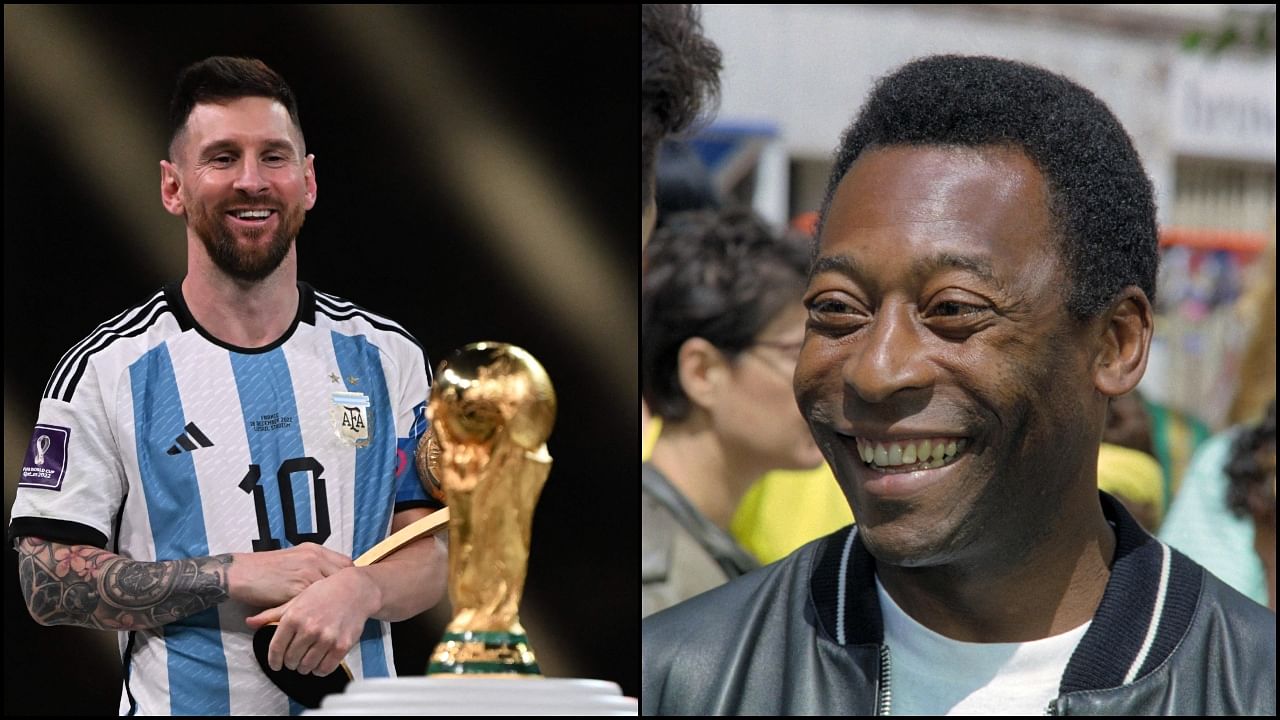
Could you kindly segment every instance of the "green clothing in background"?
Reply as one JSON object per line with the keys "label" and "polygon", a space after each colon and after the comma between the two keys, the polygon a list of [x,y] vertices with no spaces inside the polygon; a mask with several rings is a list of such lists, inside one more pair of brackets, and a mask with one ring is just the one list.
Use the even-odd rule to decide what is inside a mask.
{"label": "green clothing in background", "polygon": [[1233,588],[1265,607],[1269,602],[1264,567],[1254,548],[1254,528],[1251,518],[1235,516],[1228,507],[1226,499],[1229,482],[1225,470],[1238,429],[1231,429],[1211,438],[1200,447],[1192,458],[1173,503],[1159,532],[1160,539],[1187,555]]}

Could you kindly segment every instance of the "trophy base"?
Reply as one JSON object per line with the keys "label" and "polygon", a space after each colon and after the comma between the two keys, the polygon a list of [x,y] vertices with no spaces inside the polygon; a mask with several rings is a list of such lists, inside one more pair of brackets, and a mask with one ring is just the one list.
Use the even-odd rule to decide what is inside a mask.
{"label": "trophy base", "polygon": [[304,715],[341,717],[362,716],[386,717],[408,715],[510,717],[581,715],[636,716],[638,712],[637,699],[623,696],[616,683],[601,680],[515,677],[485,677],[474,676],[452,676],[380,678],[353,681],[343,693],[327,696],[319,710],[307,710]]}
{"label": "trophy base", "polygon": [[500,631],[480,632],[465,631],[461,632],[447,632],[434,650],[427,671],[428,675],[511,675],[542,676],[526,634]]}

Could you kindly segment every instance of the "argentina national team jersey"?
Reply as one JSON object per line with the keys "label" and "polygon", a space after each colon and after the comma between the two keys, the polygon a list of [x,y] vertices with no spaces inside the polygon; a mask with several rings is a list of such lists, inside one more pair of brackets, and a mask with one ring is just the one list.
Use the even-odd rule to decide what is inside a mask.
{"label": "argentina national team jersey", "polygon": [[[267,348],[239,349],[216,340],[193,320],[176,282],[103,325],[64,356],[46,387],[12,512],[10,538],[30,535],[61,543],[94,545],[142,562],[280,549],[312,541],[349,557],[357,557],[388,535],[394,512],[414,507],[441,507],[423,489],[412,457],[424,430],[430,374],[419,344],[396,323],[299,282],[299,309],[292,328]],[[254,658],[246,618],[262,610],[231,601],[160,628],[119,633],[126,676],[120,707],[122,714],[295,714],[301,710],[264,676]],[[388,623],[371,619],[346,661],[355,677],[395,676]]]}

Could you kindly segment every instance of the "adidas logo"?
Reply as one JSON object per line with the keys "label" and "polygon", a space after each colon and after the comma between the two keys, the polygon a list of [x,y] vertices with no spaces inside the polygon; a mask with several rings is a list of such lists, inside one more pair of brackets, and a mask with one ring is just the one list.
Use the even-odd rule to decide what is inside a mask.
{"label": "adidas logo", "polygon": [[184,451],[191,451],[200,447],[210,447],[215,444],[196,426],[194,422],[190,422],[185,427],[186,432],[177,437],[174,445],[167,450],[167,454],[172,455],[176,455]]}

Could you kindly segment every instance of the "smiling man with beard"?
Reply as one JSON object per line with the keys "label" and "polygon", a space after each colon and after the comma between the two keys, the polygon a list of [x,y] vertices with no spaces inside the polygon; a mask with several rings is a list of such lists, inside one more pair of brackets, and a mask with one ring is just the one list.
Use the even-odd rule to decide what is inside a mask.
{"label": "smiling man with beard", "polygon": [[842,140],[824,204],[805,301],[810,319],[794,382],[800,406],[859,523],[800,549],[785,559],[645,621],[642,709],[660,714],[1275,714],[1275,617],[1143,531],[1116,500],[1097,491],[1096,464],[1108,401],[1133,389],[1144,372],[1151,336],[1157,249],[1153,192],[1125,130],[1097,97],[1067,79],[1027,65],[991,58],[940,56],[913,62],[882,80]]}
{"label": "smiling man with beard", "polygon": [[[188,242],[198,240],[204,249],[189,247],[192,259],[210,259],[223,276],[250,288],[272,275],[287,258],[296,268],[295,242],[308,210],[314,206],[316,195],[314,155],[305,155],[305,143],[288,110],[278,101],[268,97],[240,97],[221,103],[206,103],[193,107],[170,144],[170,161],[162,161],[162,198],[169,213],[188,219]],[[238,140],[258,140],[264,153],[255,172],[237,172],[241,152]],[[262,136],[260,128],[273,128],[275,136]]]}
{"label": "smiling man with beard", "polygon": [[297,280],[296,239],[317,196],[314,156],[307,155],[293,92],[279,75],[259,60],[213,56],[182,71],[172,103],[169,159],[161,162],[161,199],[167,211],[187,221],[188,275],[105,323],[63,357],[46,387],[12,512],[9,540],[17,540],[23,593],[32,616],[40,623],[118,630],[125,673],[120,714],[296,714],[301,708],[270,681],[254,659],[254,630],[278,622],[268,653],[269,665],[322,676],[334,673],[344,660],[354,678],[394,676],[389,623],[423,612],[443,596],[448,558],[442,541],[425,537],[372,567],[355,568],[351,559],[441,504],[426,495],[411,458],[424,431],[429,377],[422,348],[404,327]]}

